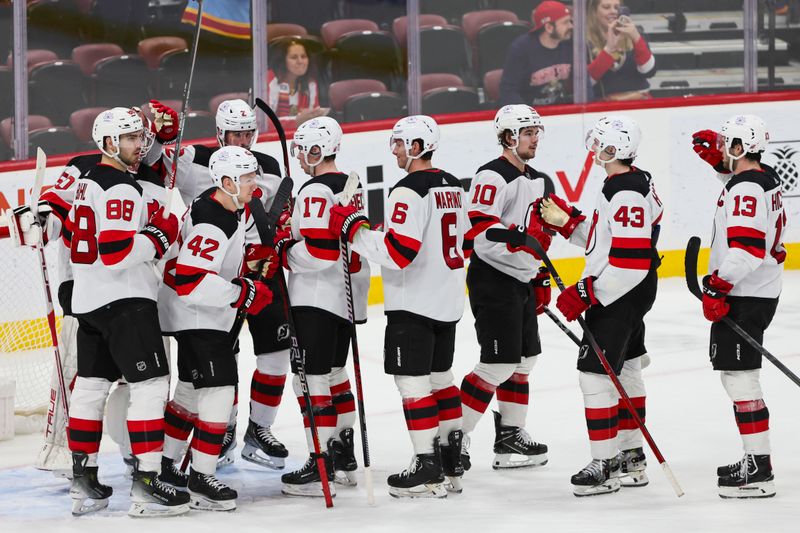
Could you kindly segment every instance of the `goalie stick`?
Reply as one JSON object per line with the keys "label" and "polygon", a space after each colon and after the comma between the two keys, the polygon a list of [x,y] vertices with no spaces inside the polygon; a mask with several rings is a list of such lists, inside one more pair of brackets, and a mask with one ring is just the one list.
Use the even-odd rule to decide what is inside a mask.
{"label": "goalie stick", "polygon": [[[599,359],[606,373],[611,380],[625,405],[657,459],[677,496],[682,497],[684,493],[673,473],[624,389],[582,316],[578,316],[577,320],[583,331],[591,347]],[[520,246],[524,245],[532,249],[540,256],[550,272],[561,292],[565,291],[565,286],[554,266],[539,242],[532,236],[524,232],[506,229],[491,228],[486,231],[487,239],[494,242],[508,243],[514,246]]]}
{"label": "goalie stick", "polygon": [[[701,240],[697,235],[690,238],[687,244],[685,259],[685,276],[688,289],[696,298],[702,301],[702,290],[698,283],[697,272],[697,264]],[[792,381],[800,387],[800,378],[795,374],[765,348],[754,339],[733,320],[728,316],[724,316],[721,321],[724,323],[739,335],[749,344],[766,358]]]}

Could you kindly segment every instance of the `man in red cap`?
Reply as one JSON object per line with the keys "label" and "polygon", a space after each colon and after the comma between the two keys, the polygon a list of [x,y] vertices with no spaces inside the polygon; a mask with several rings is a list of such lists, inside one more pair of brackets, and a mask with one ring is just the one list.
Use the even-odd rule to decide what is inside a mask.
{"label": "man in red cap", "polygon": [[545,0],[538,5],[532,14],[534,28],[530,32],[515,39],[510,46],[506,59],[500,87],[500,105],[523,104],[535,106],[572,102],[572,34],[573,24],[570,9],[562,3],[554,0]]}

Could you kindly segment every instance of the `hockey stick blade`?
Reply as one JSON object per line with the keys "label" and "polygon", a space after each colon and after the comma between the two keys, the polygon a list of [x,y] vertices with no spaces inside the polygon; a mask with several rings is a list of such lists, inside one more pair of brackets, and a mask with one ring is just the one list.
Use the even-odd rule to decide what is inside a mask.
{"label": "hockey stick blade", "polygon": [[698,282],[697,273],[697,265],[701,240],[698,236],[693,236],[688,240],[686,251],[684,264],[685,268],[685,277],[688,289],[697,299],[702,299],[702,292]]}
{"label": "hockey stick blade", "polygon": [[254,198],[248,203],[257,229],[263,245],[272,247],[276,229],[275,225],[289,200],[293,189],[293,182],[290,177],[283,178],[274,196],[269,212],[266,212],[263,204],[260,199]]}
{"label": "hockey stick blade", "polygon": [[352,170],[349,175],[342,191],[339,197],[339,202],[341,206],[346,206],[350,204],[360,184],[360,179],[357,173]]}

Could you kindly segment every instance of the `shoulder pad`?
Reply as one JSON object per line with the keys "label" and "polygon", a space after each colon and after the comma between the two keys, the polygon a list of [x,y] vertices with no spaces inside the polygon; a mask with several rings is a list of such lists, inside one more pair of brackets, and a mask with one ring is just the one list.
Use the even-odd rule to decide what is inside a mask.
{"label": "shoulder pad", "polygon": [[129,185],[135,189],[141,196],[142,188],[133,178],[129,173],[121,171],[108,165],[97,165],[86,171],[82,178],[93,181],[105,191],[116,185]]}
{"label": "shoulder pad", "polygon": [[316,184],[321,185],[331,190],[332,194],[336,195],[342,191],[349,175],[342,173],[327,173],[315,177],[308,181],[300,188],[300,192],[307,187]]}
{"label": "shoulder pad", "polygon": [[443,187],[456,187],[463,189],[461,182],[456,178],[443,170],[435,169],[417,171],[409,174],[398,182],[390,191],[390,195],[395,188],[406,188],[411,190],[418,194],[423,199],[432,188]]}
{"label": "shoulder pad", "polygon": [[189,215],[193,225],[204,224],[209,224],[221,229],[229,239],[233,236],[237,229],[239,224],[238,215],[225,209],[219,202],[212,198],[212,194],[216,191],[216,187],[206,190],[193,201]]}
{"label": "shoulder pad", "polygon": [[74,157],[65,165],[68,167],[75,166],[83,176],[86,172],[90,169],[98,165],[102,159],[102,154],[89,154],[87,155],[82,155]]}
{"label": "shoulder pad", "polygon": [[616,175],[609,179],[607,178],[602,188],[602,192],[607,201],[611,201],[614,195],[623,191],[630,191],[638,193],[645,197],[650,193],[650,175],[638,169],[626,173]]}
{"label": "shoulder pad", "polygon": [[478,173],[484,170],[490,170],[498,174],[508,183],[510,183],[519,177],[523,175],[515,166],[505,159],[501,157],[493,160],[485,164],[478,169]]}
{"label": "shoulder pad", "polygon": [[732,176],[725,185],[726,190],[730,191],[735,185],[746,182],[754,183],[759,186],[766,192],[780,186],[780,180],[773,168],[767,165],[761,164],[764,171],[749,170]]}

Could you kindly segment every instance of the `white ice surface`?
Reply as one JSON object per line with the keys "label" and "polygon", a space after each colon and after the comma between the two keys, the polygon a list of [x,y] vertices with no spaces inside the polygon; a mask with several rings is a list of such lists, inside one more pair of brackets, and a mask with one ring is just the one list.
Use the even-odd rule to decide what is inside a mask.
{"label": "white ice surface", "polygon": [[[334,509],[326,510],[321,499],[295,499],[280,495],[280,472],[266,471],[239,458],[219,476],[240,491],[239,509],[232,513],[191,512],[188,516],[173,519],[137,520],[126,517],[128,483],[122,476],[122,463],[109,437],[105,435],[100,461],[102,479],[116,490],[103,516],[72,518],[67,483],[31,467],[42,436],[25,436],[0,443],[0,532],[67,531],[85,533],[117,531],[231,531],[425,531],[563,531],[734,532],[800,531],[800,419],[796,413],[800,390],[765,360],[761,380],[769,409],[777,494],[773,499],[742,501],[721,500],[716,493],[715,467],[738,460],[743,453],[730,403],[707,359],[708,323],[703,319],[699,303],[689,295],[682,280],[674,278],[660,281],[658,300],[647,318],[647,343],[653,363],[644,373],[648,390],[647,424],[687,494],[678,500],[648,450],[650,486],[580,500],[572,495],[569,477],[589,461],[588,441],[575,368],[576,348],[544,315],[540,318],[543,353],[531,377],[530,433],[550,447],[548,466],[539,469],[497,473],[491,469],[493,430],[491,417],[486,415],[472,435],[472,470],[464,477],[465,492],[441,501],[397,500],[388,496],[385,477],[406,467],[412,452],[394,382],[382,373],[383,308],[371,307],[369,323],[358,328],[376,497],[375,507],[367,506],[361,470],[358,488],[339,488]],[[782,302],[765,338],[767,348],[800,374],[800,346],[796,334],[800,318],[800,272],[786,272]],[[290,450],[287,468],[298,467],[307,456],[298,407],[288,385],[274,431]],[[475,365],[478,351],[472,319],[468,308],[458,330],[454,371],[457,382]],[[243,386],[239,416],[240,440],[247,421],[247,393],[254,364],[249,337],[245,333],[240,375]]]}

